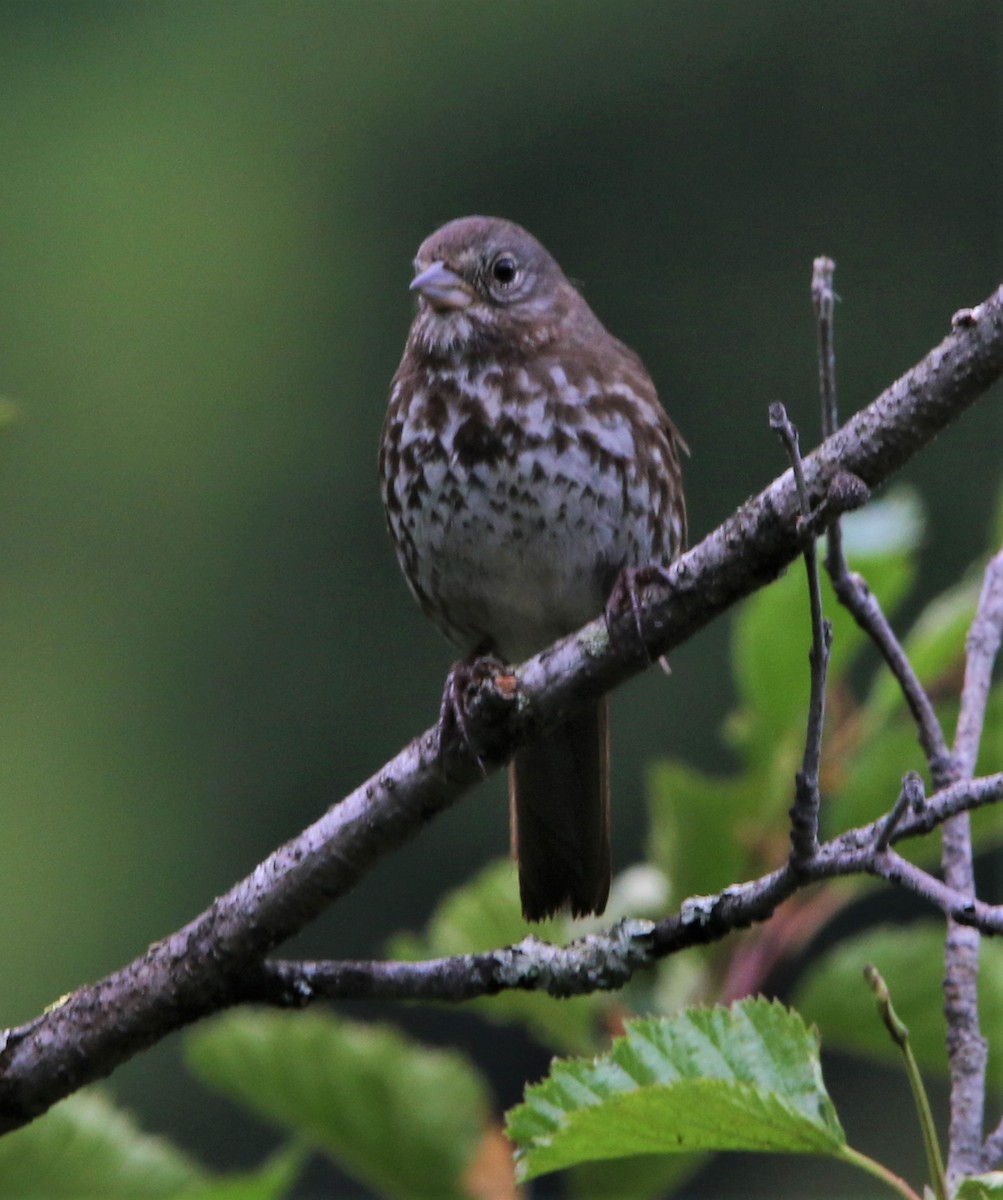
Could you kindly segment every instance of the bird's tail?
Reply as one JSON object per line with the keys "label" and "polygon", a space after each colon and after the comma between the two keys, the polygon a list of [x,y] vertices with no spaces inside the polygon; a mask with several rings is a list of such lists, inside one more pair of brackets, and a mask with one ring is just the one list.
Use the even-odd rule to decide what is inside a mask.
{"label": "bird's tail", "polygon": [[519,750],[510,765],[509,776],[512,852],[518,864],[522,909],[527,920],[542,920],[568,905],[575,916],[602,913],[607,901],[611,878],[608,700],[605,696],[586,706],[549,734]]}

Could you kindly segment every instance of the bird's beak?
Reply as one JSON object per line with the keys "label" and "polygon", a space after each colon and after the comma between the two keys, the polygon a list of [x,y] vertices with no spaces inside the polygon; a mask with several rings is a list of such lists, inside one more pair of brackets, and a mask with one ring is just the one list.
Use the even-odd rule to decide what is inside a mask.
{"label": "bird's beak", "polygon": [[436,261],[419,273],[410,284],[410,290],[418,292],[432,307],[439,311],[460,310],[467,308],[475,298],[474,290],[458,275],[447,267],[440,261]]}

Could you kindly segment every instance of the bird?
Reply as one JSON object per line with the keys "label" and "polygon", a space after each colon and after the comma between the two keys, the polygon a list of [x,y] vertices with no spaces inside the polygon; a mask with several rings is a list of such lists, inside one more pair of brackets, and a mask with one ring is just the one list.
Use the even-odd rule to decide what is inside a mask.
{"label": "bird", "polygon": [[[421,244],[414,262],[417,308],[391,388],[379,446],[380,486],[388,530],[405,579],[422,610],[471,663],[486,655],[510,664],[523,661],[605,611],[623,572],[666,568],[686,547],[686,510],[680,461],[687,446],[659,401],[654,385],[637,354],[608,332],[549,252],[524,228],[500,217],[470,216],[448,221]],[[524,918],[535,922],[567,910],[577,917],[603,913],[611,881],[608,699],[589,701],[547,733],[516,750],[509,767],[511,849],[517,865]]]}

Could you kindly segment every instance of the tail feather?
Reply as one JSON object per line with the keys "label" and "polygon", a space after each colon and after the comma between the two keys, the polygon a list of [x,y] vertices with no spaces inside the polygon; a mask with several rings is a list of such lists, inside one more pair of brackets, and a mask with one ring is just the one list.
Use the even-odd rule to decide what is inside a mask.
{"label": "tail feather", "polygon": [[522,909],[527,920],[542,920],[568,905],[576,917],[604,911],[611,885],[608,702],[604,697],[587,706],[543,738],[517,751],[509,769],[512,852],[518,863]]}

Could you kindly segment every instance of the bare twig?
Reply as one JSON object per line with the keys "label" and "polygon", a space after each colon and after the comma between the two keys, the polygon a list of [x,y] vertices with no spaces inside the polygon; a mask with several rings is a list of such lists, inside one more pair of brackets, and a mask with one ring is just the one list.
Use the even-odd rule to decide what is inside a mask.
{"label": "bare twig", "polygon": [[836,385],[834,334],[834,313],[836,297],[833,287],[835,263],[830,257],[820,256],[813,261],[811,292],[816,318],[820,400],[823,438],[828,437],[839,429]]}
{"label": "bare twig", "polygon": [[[992,665],[1003,621],[1003,594],[993,606],[992,572],[988,573],[980,609],[969,638],[966,677],[954,751],[951,755],[932,704],[878,604],[861,577],[849,571],[843,552],[838,520],[830,525],[826,566],[839,599],[874,640],[899,683],[914,718],[935,786],[973,777]],[[983,1153],[982,1138],[987,1048],[979,1030],[977,994],[980,935],[964,910],[959,914],[942,905],[949,915],[945,949],[944,999],[952,1085],[949,1175],[953,1182],[978,1169]],[[969,816],[964,812],[946,822],[942,831],[943,886],[928,876],[921,880],[906,863],[887,853],[878,856],[875,865],[887,879],[892,868],[898,879],[931,897],[942,886],[975,905],[975,888]],[[823,430],[828,437],[837,427],[833,322],[832,260],[815,260],[812,289],[817,317],[820,386]],[[904,782],[903,791],[880,834],[876,848],[882,850],[909,803]],[[954,326],[962,328],[972,315],[967,310],[962,321],[956,316]]]}
{"label": "bare twig", "polygon": [[996,1168],[1003,1158],[1003,1120],[986,1139],[983,1149],[980,1170],[987,1171]]}
{"label": "bare twig", "polygon": [[925,802],[925,790],[922,778],[915,771],[909,771],[903,778],[900,794],[893,808],[884,821],[880,824],[874,847],[877,852],[886,850],[896,829],[908,810],[919,812]]}
{"label": "bare twig", "polygon": [[846,607],[860,627],[871,637],[899,685],[917,727],[919,741],[926,757],[935,786],[940,786],[950,779],[951,757],[941,726],[929,697],[919,681],[900,643],[895,635],[876,598],[858,573],[850,571],[841,550],[834,554],[831,541],[826,566],[838,600]]}
{"label": "bare twig", "polygon": [[959,924],[995,934],[1003,933],[1003,907],[989,905],[973,899],[969,893],[953,888],[890,850],[874,856],[867,869],[872,874],[915,894]]}
{"label": "bare twig", "polygon": [[[530,938],[512,947],[476,954],[413,962],[334,961],[308,962],[269,960],[242,981],[237,999],[264,1002],[282,1007],[299,1007],[321,1000],[371,999],[465,1001],[511,989],[546,991],[557,997],[620,986],[632,973],[682,949],[719,940],[735,930],[768,919],[782,902],[809,883],[866,872],[910,891],[943,912],[978,925],[986,932],[1003,933],[1003,906],[990,906],[957,892],[893,851],[877,849],[878,838],[889,822],[890,814],[871,824],[848,832],[820,846],[815,857],[796,870],[789,864],[750,882],[730,887],[715,895],[688,897],[677,914],[654,924],[643,921],[623,921],[606,934],[596,934],[561,948]],[[929,812],[936,822],[965,803],[991,803],[1003,799],[1003,773],[964,787],[959,785],[931,798]],[[901,836],[914,836],[927,830],[907,825]]]}
{"label": "bare twig", "polygon": [[[988,1048],[980,1030],[978,1010],[978,979],[981,935],[978,927],[949,913],[945,950],[945,970],[943,989],[947,1049],[951,1081],[950,1123],[948,1166],[949,1178],[955,1183],[978,1169],[982,1156],[985,1095],[985,1074]],[[942,864],[945,886],[975,905],[975,887],[969,815],[963,812],[945,824],[942,831]]]}
{"label": "bare twig", "polygon": [[974,775],[994,666],[1003,637],[1003,549],[991,559],[986,568],[976,614],[966,639],[966,666],[954,746],[954,757],[958,778],[970,778]]}
{"label": "bare twig", "polygon": [[902,839],[922,836],[943,824],[949,817],[961,812],[971,812],[994,802],[1003,795],[997,790],[1003,780],[1003,772],[976,778],[970,781],[961,781],[947,785],[930,797],[916,810],[901,820],[890,839],[895,843]]}
{"label": "bare twig", "polygon": [[[834,314],[836,297],[833,287],[835,263],[831,258],[820,256],[814,260],[811,290],[816,319],[818,367],[822,433],[824,438],[831,436],[839,427],[838,414],[834,333]],[[827,530],[828,556],[842,556],[840,525],[836,522]]]}
{"label": "bare twig", "polygon": [[[120,1062],[179,1028],[247,997],[267,955],[359,882],[375,863],[413,837],[481,778],[470,748],[454,735],[439,749],[431,728],[196,918],[121,970],[76,991],[0,1041],[0,1131],[17,1128],[78,1087],[110,1073]],[[611,638],[601,617],[515,669],[517,692],[488,680],[474,690],[467,703],[470,732],[488,769],[496,769],[517,745],[559,722],[570,710],[644,669],[647,661],[682,644],[735,602],[776,577],[800,552],[799,503],[792,473],[786,473],[667,570],[668,585],[647,588],[640,619],[646,647],[631,637]],[[819,506],[839,472],[855,474],[869,487],[882,482],[959,415],[1003,373],[1003,292],[1002,287],[943,342],[804,461],[804,478],[811,505]],[[680,945],[708,941],[760,918],[805,881],[787,866],[755,885],[728,889],[707,905],[695,902],[652,932],[653,951],[668,954]],[[969,784],[967,794],[949,796],[902,820],[894,839],[935,826],[943,816],[1003,795],[1003,776]],[[872,858],[876,829],[867,829],[865,843],[820,847],[812,878],[846,872]]]}
{"label": "bare twig", "polygon": [[[948,781],[951,755],[932,705],[874,596],[861,576],[849,570],[843,551],[840,524],[836,520],[828,526],[825,565],[838,599],[875,643],[899,684],[918,728],[919,739],[937,786]],[[819,380],[823,435],[827,438],[837,431],[838,419],[834,343],[834,315],[835,295],[832,284],[835,263],[827,257],[819,257],[813,264],[812,293],[817,321]]]}
{"label": "bare twig", "polygon": [[[795,867],[811,858],[817,852],[820,802],[819,772],[824,721],[827,670],[832,640],[832,627],[823,617],[815,538],[809,535],[803,551],[808,584],[812,639],[809,655],[810,677],[810,699],[802,766],[796,777],[794,803],[790,811],[791,827],[792,862]],[[790,420],[783,404],[776,403],[770,406],[770,424],[780,437],[789,456],[797,487],[804,523],[811,517],[811,507],[804,479],[803,466],[797,430]]]}
{"label": "bare twig", "polygon": [[[951,1079],[951,1108],[949,1174],[954,1181],[978,1170],[982,1161],[987,1045],[981,1034],[978,1010],[980,930],[949,920],[945,951],[944,1005],[947,1028],[947,1045]],[[967,638],[966,666],[954,747],[953,775],[959,782],[973,778],[993,666],[1003,631],[1003,552],[987,568],[977,610]],[[969,816],[964,812],[946,822],[942,831],[942,868],[946,885],[963,894],[975,897],[974,867]]]}

